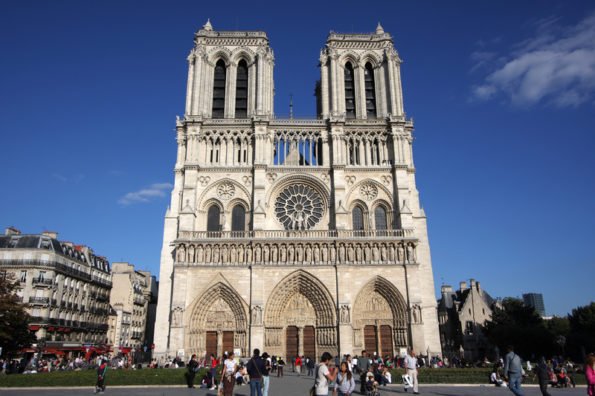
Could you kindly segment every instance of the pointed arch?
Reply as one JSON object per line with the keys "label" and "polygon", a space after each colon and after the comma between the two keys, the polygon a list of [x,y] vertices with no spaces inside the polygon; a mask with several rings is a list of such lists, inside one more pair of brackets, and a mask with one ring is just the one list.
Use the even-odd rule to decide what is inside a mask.
{"label": "pointed arch", "polygon": [[297,294],[301,294],[311,303],[316,315],[316,327],[332,326],[336,326],[335,305],[332,296],[323,283],[313,275],[303,270],[298,270],[283,278],[271,293],[266,306],[264,318],[266,327],[282,327],[283,314],[288,304],[289,300]]}

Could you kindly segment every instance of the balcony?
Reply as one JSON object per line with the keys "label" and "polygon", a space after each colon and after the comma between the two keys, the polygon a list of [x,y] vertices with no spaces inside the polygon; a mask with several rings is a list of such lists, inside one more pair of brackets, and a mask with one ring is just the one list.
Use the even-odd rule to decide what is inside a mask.
{"label": "balcony", "polygon": [[29,303],[35,305],[45,305],[49,304],[50,297],[29,297]]}
{"label": "balcony", "polygon": [[135,305],[144,306],[145,302],[144,298],[136,298],[135,296],[134,301],[134,303]]}
{"label": "balcony", "polygon": [[215,239],[226,239],[230,240],[239,239],[281,239],[326,240],[359,238],[388,239],[416,239],[414,235],[413,229],[393,229],[391,230],[270,230],[248,231],[180,231],[178,241],[197,241]]}
{"label": "balcony", "polygon": [[49,287],[53,286],[53,279],[41,278],[33,278],[32,281],[33,286],[40,286]]}
{"label": "balcony", "polygon": [[[91,275],[85,272],[72,268],[67,265],[53,261],[46,261],[34,259],[21,259],[19,260],[6,260],[0,261],[0,266],[15,267],[32,267],[53,269],[63,274],[76,278],[80,280],[89,281],[91,280]],[[26,280],[22,280],[21,282],[26,282]]]}

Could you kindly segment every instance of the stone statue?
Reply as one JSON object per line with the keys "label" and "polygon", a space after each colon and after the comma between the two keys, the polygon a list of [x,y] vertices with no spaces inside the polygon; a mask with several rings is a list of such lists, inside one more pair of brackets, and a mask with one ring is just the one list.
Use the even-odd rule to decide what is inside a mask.
{"label": "stone statue", "polygon": [[350,244],[347,251],[348,255],[348,260],[349,262],[353,262],[355,258],[354,255],[354,250],[353,245]]}
{"label": "stone statue", "polygon": [[247,263],[251,263],[252,261],[252,250],[251,246],[247,246],[246,249],[246,261]]}
{"label": "stone statue", "polygon": [[314,260],[317,264],[320,260],[320,249],[317,243],[314,247]]}
{"label": "stone statue", "polygon": [[189,245],[188,250],[188,262],[193,263],[195,260],[195,249],[194,245]]}
{"label": "stone statue", "polygon": [[389,245],[388,253],[389,255],[389,260],[391,263],[395,261],[395,246],[391,244],[392,245]]}
{"label": "stone statue", "polygon": [[334,263],[336,260],[336,247],[334,245],[330,245],[329,247],[330,255],[330,259],[331,263]]}
{"label": "stone statue", "polygon": [[173,309],[172,314],[172,325],[173,327],[177,327],[182,326],[182,316],[183,310],[181,307],[177,307]]}
{"label": "stone statue", "polygon": [[404,262],[404,249],[402,244],[398,244],[397,251],[397,256],[399,264]]}
{"label": "stone statue", "polygon": [[360,244],[357,244],[356,247],[356,260],[357,262],[361,262],[362,260],[362,250]]}
{"label": "stone statue", "polygon": [[213,263],[217,264],[218,263],[219,263],[220,254],[220,250],[218,245],[215,245],[214,249],[213,250]]}
{"label": "stone statue", "polygon": [[270,249],[268,245],[265,245],[263,249],[263,262],[267,263],[268,261],[269,263],[269,257]]}
{"label": "stone statue", "polygon": [[301,244],[297,246],[296,253],[296,261],[299,263],[303,262],[303,247]]}
{"label": "stone statue", "polygon": [[204,253],[203,248],[200,244],[197,248],[197,262],[202,263],[204,262]]}
{"label": "stone statue", "polygon": [[350,321],[350,311],[348,306],[347,305],[343,305],[341,308],[340,317],[340,322],[344,324],[348,324]]}
{"label": "stone statue", "polygon": [[374,244],[372,251],[372,255],[373,261],[378,262],[380,261],[380,254],[379,249],[377,244]]}
{"label": "stone statue", "polygon": [[346,251],[345,246],[344,244],[340,244],[338,250],[339,248],[339,260],[341,263],[345,263],[346,257]]}
{"label": "stone statue", "polygon": [[328,247],[325,243],[322,248],[322,261],[326,263],[327,261],[328,263]]}
{"label": "stone statue", "polygon": [[261,250],[260,245],[257,245],[254,249],[254,259],[255,263],[257,263],[261,262]]}
{"label": "stone statue", "polygon": [[271,255],[271,259],[273,263],[276,263],[278,259],[278,249],[277,245],[273,245],[272,248]]}
{"label": "stone statue", "polygon": [[282,245],[281,248],[280,254],[281,262],[284,263],[287,261],[286,253],[286,249],[285,245]]}
{"label": "stone statue", "polygon": [[364,249],[364,253],[365,261],[367,262],[371,262],[373,258],[371,253],[371,249],[370,245],[366,243]]}
{"label": "stone statue", "polygon": [[227,246],[222,246],[221,250],[222,262],[227,264],[228,260],[229,251]]}
{"label": "stone statue", "polygon": [[244,261],[245,256],[244,255],[244,247],[243,245],[239,245],[238,248],[238,261],[241,263],[245,262]]}
{"label": "stone statue", "polygon": [[386,246],[387,245],[383,244],[381,246],[381,253],[380,251],[381,260],[384,262],[386,262],[388,258],[388,254],[387,251]]}
{"label": "stone statue", "polygon": [[306,263],[311,263],[312,259],[312,249],[310,245],[309,244],[306,246],[305,253],[305,259]]}
{"label": "stone statue", "polygon": [[177,261],[180,262],[184,262],[185,260],[186,252],[185,254],[185,249],[184,245],[179,245],[177,249]]}
{"label": "stone statue", "polygon": [[232,245],[231,249],[230,250],[230,262],[233,264],[237,263],[237,254],[235,245]]}
{"label": "stone statue", "polygon": [[212,246],[207,246],[205,249],[205,262],[207,263],[211,263],[212,259],[211,252],[212,254],[211,247]]}
{"label": "stone statue", "polygon": [[255,325],[261,325],[262,323],[262,307],[258,306],[254,306],[252,310],[252,324]]}
{"label": "stone statue", "polygon": [[415,261],[414,253],[414,249],[412,244],[408,244],[407,247],[407,261],[410,263],[414,263]]}

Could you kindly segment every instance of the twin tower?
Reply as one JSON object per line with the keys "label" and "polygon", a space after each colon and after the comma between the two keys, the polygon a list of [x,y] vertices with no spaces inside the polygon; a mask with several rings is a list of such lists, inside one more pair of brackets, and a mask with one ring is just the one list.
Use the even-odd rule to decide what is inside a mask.
{"label": "twin tower", "polygon": [[404,115],[400,71],[401,62],[391,36],[379,25],[373,34],[330,34],[320,56],[321,77],[317,85],[317,116],[310,119],[282,119],[274,116],[274,58],[266,33],[255,31],[215,31],[209,21],[195,35],[195,45],[190,54],[185,114],[176,124],[178,146],[174,186],[165,219],[155,340],[156,356],[221,354],[231,350],[248,357],[252,348],[289,358],[299,354],[315,358],[326,351],[336,354],[360,354],[363,349],[383,356],[403,354],[409,346],[426,353],[440,353],[432,268],[425,213],[420,206],[412,154],[413,124]]}

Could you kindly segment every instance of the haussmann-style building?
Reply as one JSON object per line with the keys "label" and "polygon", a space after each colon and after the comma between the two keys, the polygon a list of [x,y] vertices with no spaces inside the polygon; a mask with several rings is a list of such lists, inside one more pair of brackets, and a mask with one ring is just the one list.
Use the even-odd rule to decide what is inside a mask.
{"label": "haussmann-style building", "polygon": [[320,55],[320,81],[316,84],[318,116],[311,119],[276,118],[274,111],[274,56],[265,31],[216,31],[209,22],[195,34],[189,61],[185,115],[176,122],[177,154],[174,186],[165,218],[155,339],[156,356],[220,354],[232,350],[245,357],[256,347],[272,355],[317,357],[323,352],[360,354],[362,349],[384,355],[403,354],[409,346],[422,353],[440,354],[440,348],[432,267],[425,214],[420,204],[412,152],[413,122],[405,117],[400,72],[401,62],[391,37],[379,24],[375,32],[367,34],[330,33]]}

